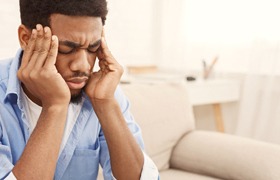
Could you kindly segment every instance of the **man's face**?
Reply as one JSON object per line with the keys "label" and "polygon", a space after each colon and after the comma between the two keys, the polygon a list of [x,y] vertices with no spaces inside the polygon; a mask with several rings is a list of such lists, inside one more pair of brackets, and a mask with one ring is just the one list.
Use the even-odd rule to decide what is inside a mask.
{"label": "man's face", "polygon": [[50,26],[53,34],[57,36],[59,41],[58,56],[57,55],[56,67],[58,71],[62,76],[66,82],[71,92],[72,97],[72,101],[79,101],[81,94],[82,90],[86,84],[95,63],[97,52],[101,42],[102,26],[102,22],[100,17],[89,17],[83,16],[83,17],[60,15],[62,14],[53,14],[50,18]]}

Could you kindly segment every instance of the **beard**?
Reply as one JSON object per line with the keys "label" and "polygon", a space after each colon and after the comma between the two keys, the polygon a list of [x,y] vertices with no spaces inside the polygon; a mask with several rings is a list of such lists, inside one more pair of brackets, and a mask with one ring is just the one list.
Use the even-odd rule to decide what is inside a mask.
{"label": "beard", "polygon": [[79,93],[71,95],[71,99],[70,102],[76,104],[77,104],[81,103],[83,98],[83,94],[81,90]]}

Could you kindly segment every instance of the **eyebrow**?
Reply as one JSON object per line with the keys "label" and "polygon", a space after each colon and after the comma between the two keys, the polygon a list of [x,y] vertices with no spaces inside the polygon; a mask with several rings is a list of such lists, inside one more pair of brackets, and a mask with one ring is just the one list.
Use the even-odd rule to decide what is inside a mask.
{"label": "eyebrow", "polygon": [[[63,45],[73,48],[78,48],[82,47],[82,45],[78,43],[66,40],[64,41],[59,41],[59,45]],[[91,44],[86,48],[93,48],[99,46],[101,43],[101,39],[98,40],[92,44]]]}
{"label": "eyebrow", "polygon": [[101,39],[99,39],[99,40],[92,44],[90,44],[88,48],[93,48],[99,46],[101,43]]}

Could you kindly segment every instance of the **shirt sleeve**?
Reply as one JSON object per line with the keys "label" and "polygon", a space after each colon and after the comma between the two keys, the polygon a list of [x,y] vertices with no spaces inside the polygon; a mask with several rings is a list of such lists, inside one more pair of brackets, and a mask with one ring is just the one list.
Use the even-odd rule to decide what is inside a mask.
{"label": "shirt sleeve", "polygon": [[[115,95],[120,105],[122,112],[123,115],[126,121],[128,127],[139,145],[140,149],[141,148],[144,155],[144,163],[143,168],[141,174],[141,180],[145,180],[148,179],[153,180],[157,180],[159,179],[159,175],[158,170],[156,166],[150,158],[149,156],[144,153],[144,143],[142,137],[141,129],[135,121],[132,115],[129,110],[130,104],[128,100],[120,89],[118,86],[118,88]],[[103,133],[101,129],[101,131],[99,137],[100,146],[101,148],[100,159],[100,163],[103,169],[103,175],[105,180],[113,179],[115,180],[111,170],[109,152],[105,138]]]}
{"label": "shirt sleeve", "polygon": [[[143,151],[144,159],[144,163],[141,174],[140,180],[145,180],[149,179],[150,180],[157,180],[161,179],[159,177],[159,173],[157,168],[153,161],[152,161],[148,155],[144,152]],[[113,175],[112,173],[111,175],[113,180],[117,180]],[[12,178],[11,180],[13,180]]]}
{"label": "shirt sleeve", "polygon": [[12,158],[11,151],[9,147],[10,146],[5,145],[5,141],[3,139],[3,131],[6,129],[3,129],[1,123],[2,125],[1,117],[0,115],[0,179],[5,179],[9,174],[12,170],[14,166],[13,166],[12,162]]}
{"label": "shirt sleeve", "polygon": [[156,166],[149,156],[144,152],[143,151],[144,157],[144,163],[142,171],[140,180],[148,180],[146,179],[154,180],[158,180],[159,178],[159,174],[158,170]]}
{"label": "shirt sleeve", "polygon": [[13,173],[12,172],[3,180],[17,180]]}

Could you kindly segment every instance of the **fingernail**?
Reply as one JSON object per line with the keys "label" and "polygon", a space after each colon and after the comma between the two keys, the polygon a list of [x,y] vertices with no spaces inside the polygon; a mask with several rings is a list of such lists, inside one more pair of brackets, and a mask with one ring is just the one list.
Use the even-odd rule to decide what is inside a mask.
{"label": "fingernail", "polygon": [[106,41],[104,37],[102,37],[102,42],[103,40],[106,44]]}
{"label": "fingernail", "polygon": [[45,34],[46,33],[48,32],[48,28],[46,26],[44,29]]}
{"label": "fingernail", "polygon": [[36,27],[37,30],[39,31],[41,28],[40,24],[37,24]]}
{"label": "fingernail", "polygon": [[52,37],[52,41],[55,41],[56,37],[54,34]]}

